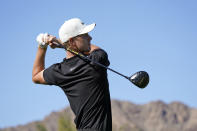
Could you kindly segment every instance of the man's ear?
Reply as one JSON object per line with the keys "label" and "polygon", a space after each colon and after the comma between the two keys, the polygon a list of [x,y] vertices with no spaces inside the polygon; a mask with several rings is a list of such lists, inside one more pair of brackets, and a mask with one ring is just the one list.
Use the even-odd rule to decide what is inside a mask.
{"label": "man's ear", "polygon": [[71,37],[68,41],[69,43],[69,47],[71,47],[73,49],[77,48],[76,47],[76,43],[74,39],[72,38]]}
{"label": "man's ear", "polygon": [[68,41],[69,45],[71,46],[73,42],[73,39],[71,37]]}

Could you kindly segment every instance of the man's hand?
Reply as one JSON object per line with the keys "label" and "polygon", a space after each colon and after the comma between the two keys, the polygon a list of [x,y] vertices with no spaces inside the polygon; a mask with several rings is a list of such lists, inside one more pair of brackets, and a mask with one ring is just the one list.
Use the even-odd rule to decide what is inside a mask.
{"label": "man's hand", "polygon": [[49,35],[48,33],[47,37],[44,37],[44,42],[49,45],[52,49],[56,48],[56,45],[53,43],[56,39],[56,37],[52,35]]}
{"label": "man's hand", "polygon": [[48,45],[53,49],[58,47],[57,44],[61,44],[59,40],[54,36],[47,33],[44,34],[42,33],[38,35],[36,41],[37,39],[37,41],[39,45],[39,47],[43,48],[47,48]]}

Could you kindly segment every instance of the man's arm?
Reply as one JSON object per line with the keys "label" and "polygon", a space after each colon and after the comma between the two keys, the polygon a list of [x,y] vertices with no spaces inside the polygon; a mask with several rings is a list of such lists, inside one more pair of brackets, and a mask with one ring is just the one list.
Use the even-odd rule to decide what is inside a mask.
{"label": "man's arm", "polygon": [[35,61],[34,62],[32,73],[32,80],[34,83],[41,84],[47,84],[45,80],[44,79],[43,74],[45,67],[45,56],[48,44],[53,50],[56,47],[52,44],[52,40],[53,42],[55,38],[56,40],[56,37],[48,34],[44,34],[48,36],[41,36],[41,41],[44,41],[47,45],[46,44],[45,48],[40,48],[40,45],[38,48]]}
{"label": "man's arm", "polygon": [[45,68],[45,56],[47,48],[41,48],[39,46],[37,52],[33,67],[32,74],[32,81],[37,84],[46,84],[46,82],[43,77],[43,72]]}
{"label": "man's arm", "polygon": [[93,44],[91,44],[91,49],[89,53],[90,53],[96,49],[100,49],[101,48]]}

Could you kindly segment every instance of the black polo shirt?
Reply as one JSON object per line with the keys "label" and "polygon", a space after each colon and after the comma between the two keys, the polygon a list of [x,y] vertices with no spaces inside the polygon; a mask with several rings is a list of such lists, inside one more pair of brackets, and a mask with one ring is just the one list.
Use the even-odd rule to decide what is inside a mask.
{"label": "black polo shirt", "polygon": [[[76,55],[76,56],[72,57],[68,59],[65,58],[61,63],[57,63],[44,70],[43,76],[46,82],[50,85],[55,85],[60,87],[65,93],[69,101],[71,108],[76,116],[74,121],[77,129],[85,131],[84,129],[91,131],[112,131],[112,124],[111,107],[109,87],[107,76],[107,71],[105,68],[97,66],[94,62],[90,62]],[[96,49],[87,57],[106,66],[109,66],[110,62],[109,62],[107,53],[101,49]]]}

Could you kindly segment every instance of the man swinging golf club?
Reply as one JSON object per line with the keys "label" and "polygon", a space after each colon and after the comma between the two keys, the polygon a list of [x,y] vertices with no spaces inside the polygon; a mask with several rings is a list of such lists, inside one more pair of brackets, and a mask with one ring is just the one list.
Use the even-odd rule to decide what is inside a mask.
{"label": "man swinging golf club", "polygon": [[76,116],[74,120],[76,127],[78,131],[112,131],[112,124],[111,107],[109,87],[108,83],[107,74],[107,69],[101,67],[97,65],[93,62],[84,60],[80,56],[68,51],[66,53],[66,58],[64,58],[62,62],[51,65],[49,68],[45,69],[45,55],[48,45],[52,48],[57,48],[57,43],[63,45],[66,49],[70,49],[74,51],[82,54],[94,61],[102,64],[105,66],[109,66],[110,62],[109,62],[107,53],[102,49],[90,43],[92,38],[88,33],[95,28],[95,24],[85,25],[79,18],[74,18],[67,21],[60,27],[59,32],[59,36],[60,40],[53,36],[46,33],[38,35],[37,40],[39,45],[38,48],[34,64],[33,66],[32,77],[33,82],[38,84],[55,85],[60,87],[65,93],[69,101],[72,110]]}

